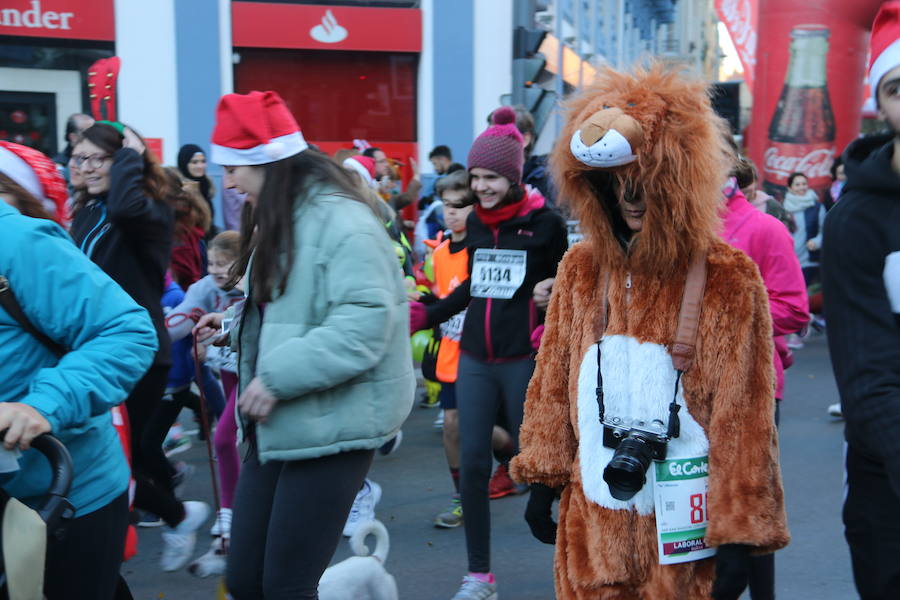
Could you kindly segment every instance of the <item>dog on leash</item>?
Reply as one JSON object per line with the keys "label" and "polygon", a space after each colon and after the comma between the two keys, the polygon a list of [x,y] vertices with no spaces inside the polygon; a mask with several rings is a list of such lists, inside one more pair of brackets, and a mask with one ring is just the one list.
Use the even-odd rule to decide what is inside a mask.
{"label": "dog on leash", "polygon": [[228,545],[228,538],[217,536],[212,541],[209,551],[196,559],[188,566],[188,571],[193,575],[203,578],[213,576],[220,576],[225,574]]}
{"label": "dog on leash", "polygon": [[[398,600],[398,591],[395,578],[387,572],[384,566],[389,550],[389,537],[385,527],[380,521],[375,520],[359,525],[348,542],[355,555],[328,568],[321,577],[318,590],[320,600]],[[370,553],[364,541],[370,535],[374,535],[376,542],[375,549]]]}

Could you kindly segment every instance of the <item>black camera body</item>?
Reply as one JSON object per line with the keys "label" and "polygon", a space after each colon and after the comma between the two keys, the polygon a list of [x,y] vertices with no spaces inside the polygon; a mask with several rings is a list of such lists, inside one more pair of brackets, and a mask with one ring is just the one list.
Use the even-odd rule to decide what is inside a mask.
{"label": "black camera body", "polygon": [[603,477],[607,484],[614,499],[625,501],[630,499],[646,484],[646,473],[652,460],[661,461],[666,459],[669,438],[662,422],[657,420],[651,422],[624,420],[617,417],[603,423],[603,445],[614,450],[614,455],[604,470]]}

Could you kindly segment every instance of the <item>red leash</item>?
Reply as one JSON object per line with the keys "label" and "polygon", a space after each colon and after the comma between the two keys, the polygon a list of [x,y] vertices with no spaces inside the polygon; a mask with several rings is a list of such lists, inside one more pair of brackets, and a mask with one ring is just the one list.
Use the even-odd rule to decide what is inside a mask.
{"label": "red leash", "polygon": [[[201,364],[198,351],[198,342],[195,336],[193,339],[193,355],[195,371],[195,379],[197,383],[199,391],[201,411],[201,427],[203,428],[208,454],[208,462],[210,469],[211,476],[215,509],[217,519],[221,508],[219,495],[217,475],[213,453],[211,432],[210,432],[207,402],[204,390],[203,381],[201,370]],[[223,551],[224,549],[224,539],[222,539]]]}

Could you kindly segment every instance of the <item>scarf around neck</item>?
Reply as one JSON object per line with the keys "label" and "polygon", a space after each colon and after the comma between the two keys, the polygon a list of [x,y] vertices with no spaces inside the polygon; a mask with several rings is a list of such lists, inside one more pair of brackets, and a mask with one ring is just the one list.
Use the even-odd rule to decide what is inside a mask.
{"label": "scarf around neck", "polygon": [[812,190],[808,190],[806,194],[801,196],[796,195],[788,191],[785,195],[784,208],[790,212],[796,212],[806,210],[815,204],[818,200],[816,193]]}

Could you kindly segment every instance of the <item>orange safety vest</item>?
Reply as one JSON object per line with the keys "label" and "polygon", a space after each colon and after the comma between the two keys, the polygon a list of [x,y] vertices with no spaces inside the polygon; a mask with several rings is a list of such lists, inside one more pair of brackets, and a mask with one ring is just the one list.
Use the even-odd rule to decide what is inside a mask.
{"label": "orange safety vest", "polygon": [[[467,249],[454,253],[450,252],[450,240],[446,239],[433,250],[434,275],[438,298],[444,298],[468,278],[468,253]],[[456,382],[460,348],[460,341],[465,314],[465,310],[441,325],[442,338],[436,362],[436,375],[439,381],[447,383]]]}

